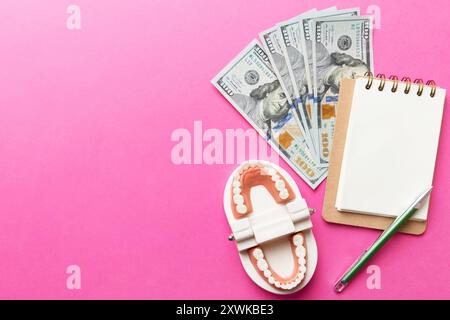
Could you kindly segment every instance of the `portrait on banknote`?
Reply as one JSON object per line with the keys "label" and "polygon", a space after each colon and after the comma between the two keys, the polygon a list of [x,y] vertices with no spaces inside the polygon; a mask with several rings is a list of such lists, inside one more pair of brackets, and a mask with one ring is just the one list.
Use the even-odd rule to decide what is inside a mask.
{"label": "portrait on banknote", "polygon": [[339,92],[339,85],[342,78],[354,78],[357,76],[363,76],[369,69],[366,63],[360,59],[355,58],[348,54],[339,52],[328,52],[327,48],[320,43],[316,43],[316,62],[317,86],[317,91],[319,102],[328,90],[331,90],[331,93],[337,95]]}
{"label": "portrait on banknote", "polygon": [[271,137],[271,129],[281,127],[293,116],[289,111],[290,108],[285,94],[278,80],[275,80],[269,83],[265,83],[252,90],[249,95],[235,94],[231,97],[246,115],[250,118],[265,132],[268,137]]}

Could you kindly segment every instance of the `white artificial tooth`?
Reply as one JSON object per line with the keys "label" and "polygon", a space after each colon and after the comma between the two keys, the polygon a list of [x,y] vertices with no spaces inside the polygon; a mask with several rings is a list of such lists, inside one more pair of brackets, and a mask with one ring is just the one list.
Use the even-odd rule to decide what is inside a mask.
{"label": "white artificial tooth", "polygon": [[267,278],[269,278],[272,274],[270,270],[266,269],[265,271],[264,269],[264,276]]}
{"label": "white artificial tooth", "polygon": [[258,259],[262,259],[264,256],[263,252],[260,248],[256,248],[253,252],[253,256],[258,260]]}
{"label": "white artificial tooth", "polygon": [[303,275],[306,271],[306,267],[304,265],[300,265],[300,271]]}
{"label": "white artificial tooth", "polygon": [[242,190],[241,189],[240,187],[234,187],[233,189],[233,193],[236,194],[240,194]]}
{"label": "white artificial tooth", "polygon": [[244,199],[242,195],[238,194],[234,194],[233,196],[233,200],[235,204],[240,205],[242,205],[244,203]]}
{"label": "white artificial tooth", "polygon": [[267,269],[268,269],[268,264],[264,259],[260,259],[259,261],[258,259],[257,265],[259,269],[259,270],[264,271]]}
{"label": "white artificial tooth", "polygon": [[288,288],[289,290],[293,289],[296,285],[295,282],[292,282],[288,284]]}
{"label": "white artificial tooth", "polygon": [[289,197],[289,193],[285,188],[284,190],[279,192],[279,197],[284,200],[288,198]]}
{"label": "white artificial tooth", "polygon": [[281,191],[283,189],[285,189],[285,183],[281,178],[279,181],[278,179],[275,183],[276,188]]}
{"label": "white artificial tooth", "polygon": [[306,261],[304,257],[300,257],[299,259],[298,257],[298,261],[299,265],[306,265]]}
{"label": "white artificial tooth", "polygon": [[237,212],[241,214],[245,214],[247,211],[247,207],[244,205],[237,205],[236,208]]}
{"label": "white artificial tooth", "polygon": [[274,276],[273,278],[272,276],[268,278],[268,282],[271,284],[274,284],[275,282]]}
{"label": "white artificial tooth", "polygon": [[250,167],[248,163],[246,163],[242,166],[242,170],[244,171],[248,169]]}
{"label": "white artificial tooth", "polygon": [[281,284],[281,288],[285,290],[288,289],[288,288],[287,284]]}
{"label": "white artificial tooth", "polygon": [[306,254],[306,251],[304,247],[302,246],[298,246],[295,250],[296,256],[299,258],[304,258]]}
{"label": "white artificial tooth", "polygon": [[234,180],[232,185],[234,186],[232,187],[240,187],[240,185],[241,185],[239,180]]}
{"label": "white artificial tooth", "polygon": [[273,175],[272,176],[272,180],[276,182],[277,181],[281,179],[279,175],[275,174]]}
{"label": "white artificial tooth", "polygon": [[300,284],[301,281],[302,280],[297,277],[294,282],[294,284],[296,287],[299,283]]}
{"label": "white artificial tooth", "polygon": [[280,288],[281,287],[281,283],[279,281],[275,281],[274,284],[277,288]]}
{"label": "white artificial tooth", "polygon": [[304,276],[304,274],[302,273],[300,273],[297,275],[297,279],[301,282],[303,280]]}
{"label": "white artificial tooth", "polygon": [[257,166],[257,161],[251,160],[249,163],[250,167],[253,168]]}
{"label": "white artificial tooth", "polygon": [[276,173],[276,170],[271,167],[266,167],[267,169],[267,173],[272,176],[275,175],[276,175],[277,171]]}
{"label": "white artificial tooth", "polygon": [[293,238],[293,242],[296,246],[303,245],[303,236],[299,234],[295,235]]}

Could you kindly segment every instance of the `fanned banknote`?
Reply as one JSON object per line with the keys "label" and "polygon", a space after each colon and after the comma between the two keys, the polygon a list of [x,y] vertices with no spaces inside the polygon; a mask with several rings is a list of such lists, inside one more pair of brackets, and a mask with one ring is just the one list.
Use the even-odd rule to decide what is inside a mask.
{"label": "fanned banknote", "polygon": [[278,79],[271,66],[268,56],[257,41],[255,39],[212,80],[213,84],[253,127],[259,134],[268,139],[268,143],[281,155],[311,188],[315,189],[326,177],[327,170],[318,166],[307,147],[305,139],[301,139],[301,133],[295,120],[292,109]]}
{"label": "fanned banknote", "polygon": [[269,57],[269,60],[273,68],[275,73],[278,78],[283,89],[287,96],[288,102],[292,107],[294,111],[294,115],[305,139],[310,151],[315,154],[315,147],[312,141],[312,138],[305,119],[302,112],[300,112],[298,104],[295,101],[295,96],[293,84],[289,72],[285,55],[284,55],[282,35],[278,27],[273,27],[260,33],[260,38],[264,48]]}
{"label": "fanned banknote", "polygon": [[317,103],[317,114],[319,142],[319,154],[322,161],[328,161],[334,135],[335,111],[337,105],[340,81],[343,78],[353,78],[364,75],[368,71],[373,71],[372,24],[371,17],[353,16],[351,17],[330,17],[318,18],[311,20],[311,29],[315,39],[312,43],[313,59],[313,78],[314,96]]}
{"label": "fanned banknote", "polygon": [[325,13],[336,11],[336,7],[332,7],[320,11],[312,10],[304,13],[296,17],[283,22],[278,23],[277,25],[282,37],[283,42],[281,47],[285,54],[287,66],[292,79],[295,98],[300,98],[308,92],[308,88],[311,87],[311,95],[312,93],[312,78],[310,71],[306,63],[307,62],[302,44],[300,30],[300,23],[305,20],[310,19]]}
{"label": "fanned banknote", "polygon": [[211,81],[225,97],[312,188],[316,188],[326,176],[334,137],[334,128],[340,81],[343,78],[353,78],[364,75],[368,71],[373,72],[372,25],[371,17],[359,17],[359,8],[338,10],[335,6],[322,10],[313,9],[281,22],[259,34],[262,46],[255,40]]}
{"label": "fanned banknote", "polygon": [[336,10],[335,6],[321,11],[310,11],[291,19],[277,24],[279,31],[282,37],[282,42],[280,46],[286,59],[287,68],[293,85],[293,91],[294,98],[298,105],[301,113],[304,119],[304,125],[306,128],[314,146],[316,160],[319,161],[318,152],[318,148],[314,132],[314,123],[312,119],[311,107],[312,103],[312,90],[308,96],[308,87],[312,87],[312,78],[310,72],[310,68],[307,68],[307,62],[301,42],[299,30],[300,28],[300,21],[305,18],[317,16],[319,13],[332,11]]}
{"label": "fanned banknote", "polygon": [[[335,10],[333,7],[316,13],[314,16],[307,16],[300,19],[299,27],[299,31],[302,49],[304,53],[305,61],[305,66],[308,74],[313,75],[313,56],[312,43],[315,39],[315,34],[311,32],[313,27],[311,22],[315,19],[321,19],[335,17],[347,17],[359,15],[359,8],[355,8],[339,10]],[[327,142],[326,136],[321,134],[322,132],[319,127],[319,106],[316,98],[314,100],[314,87],[312,79],[308,84],[307,91],[308,91],[307,102],[308,110],[312,110],[312,133],[314,142],[317,147],[319,165],[324,166],[328,165],[330,151],[331,149],[331,141]]]}

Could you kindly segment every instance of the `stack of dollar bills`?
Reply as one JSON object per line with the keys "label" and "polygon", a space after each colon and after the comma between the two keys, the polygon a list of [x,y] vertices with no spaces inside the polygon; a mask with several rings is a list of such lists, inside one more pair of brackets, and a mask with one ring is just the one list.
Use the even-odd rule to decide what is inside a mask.
{"label": "stack of dollar bills", "polygon": [[324,10],[311,10],[286,21],[281,22],[269,29],[260,33],[259,40],[254,40],[245,48],[212,80],[213,84],[242,115],[290,165],[311,188],[315,189],[327,176],[329,159],[333,143],[335,118],[341,79],[362,76],[369,71],[373,72],[372,28],[371,17],[359,15],[359,8],[338,10],[335,6]]}

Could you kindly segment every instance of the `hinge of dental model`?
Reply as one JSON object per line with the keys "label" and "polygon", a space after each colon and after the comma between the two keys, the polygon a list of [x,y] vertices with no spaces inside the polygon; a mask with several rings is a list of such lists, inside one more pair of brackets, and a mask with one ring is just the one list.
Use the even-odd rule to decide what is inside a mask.
{"label": "hinge of dental model", "polygon": [[[230,241],[234,241],[236,240],[234,234],[232,233],[228,236],[228,240]],[[308,210],[311,216],[312,215],[316,212],[316,209],[314,208],[308,208]]]}

